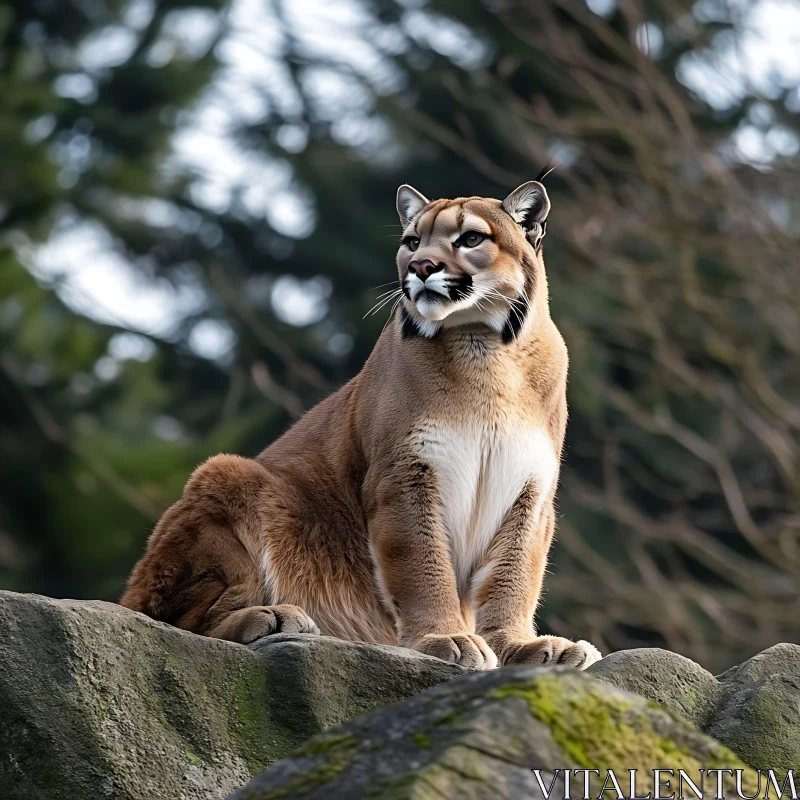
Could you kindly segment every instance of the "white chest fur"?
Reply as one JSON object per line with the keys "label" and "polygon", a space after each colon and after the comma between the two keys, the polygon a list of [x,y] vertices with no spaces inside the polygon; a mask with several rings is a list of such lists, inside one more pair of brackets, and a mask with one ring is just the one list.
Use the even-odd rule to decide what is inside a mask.
{"label": "white chest fur", "polygon": [[454,568],[462,598],[468,591],[470,578],[479,565],[507,513],[527,483],[533,482],[537,488],[538,515],[558,476],[558,463],[550,438],[540,429],[522,425],[495,426],[476,424],[457,428],[431,423],[415,436],[414,445],[416,451],[433,470],[441,498],[444,521],[451,547]]}

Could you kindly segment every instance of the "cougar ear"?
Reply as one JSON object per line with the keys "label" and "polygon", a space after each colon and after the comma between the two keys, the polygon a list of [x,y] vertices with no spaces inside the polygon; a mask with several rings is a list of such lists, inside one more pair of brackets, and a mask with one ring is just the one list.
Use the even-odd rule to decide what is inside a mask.
{"label": "cougar ear", "polygon": [[509,194],[503,202],[502,207],[512,218],[519,225],[527,231],[533,229],[536,225],[543,226],[549,212],[551,204],[544,186],[539,181],[530,181],[521,185]]}
{"label": "cougar ear", "polygon": [[404,230],[414,217],[429,201],[426,197],[409,185],[405,184],[400,186],[397,192],[396,204],[397,210],[402,225]]}

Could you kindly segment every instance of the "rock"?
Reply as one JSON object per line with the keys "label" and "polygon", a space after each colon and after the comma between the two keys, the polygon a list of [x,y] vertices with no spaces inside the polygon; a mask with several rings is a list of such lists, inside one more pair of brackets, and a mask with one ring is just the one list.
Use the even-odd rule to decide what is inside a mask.
{"label": "rock", "polygon": [[417,694],[424,689],[468,673],[465,668],[404,648],[354,643],[330,637],[298,634],[282,634],[263,638],[252,646],[266,664],[270,696],[280,698],[280,702],[271,713],[294,738],[292,749],[319,732],[365,713],[403,700]]}
{"label": "rock", "polygon": [[3,798],[78,798],[85,800],[124,798],[222,797],[281,755],[281,732],[268,717],[265,672],[257,655],[242,647],[185,634],[109,603],[57,601],[35,596],[1,592],[0,601],[0,793]]}
{"label": "rock", "polygon": [[[683,769],[698,783],[700,768],[745,768],[729,750],[651,702],[603,683],[586,674],[567,670],[522,667],[472,674],[431,689],[401,704],[366,716],[316,737],[232,796],[231,800],[354,800],[367,797],[422,800],[448,798],[480,800],[542,796],[532,769],[539,768],[546,787],[558,770],[572,768],[600,769],[602,781],[612,769],[626,791],[630,786],[629,769],[640,770],[639,776],[652,776],[652,769]],[[748,769],[743,787],[753,796],[754,775]],[[564,797],[563,783],[557,782],[553,797]],[[582,794],[582,782],[573,778],[573,791]],[[599,784],[593,787],[592,796],[598,796]]]}
{"label": "rock", "polygon": [[800,645],[778,644],[716,678],[692,661],[669,651],[645,648],[613,653],[590,667],[588,672],[600,680],[657,702],[690,722],[728,747],[750,766],[757,769],[800,770]]}
{"label": "rock", "polygon": [[800,771],[800,646],[792,644],[777,644],[718,677],[723,695],[715,710],[713,720],[707,728],[708,732],[737,752],[746,763],[756,768]]}
{"label": "rock", "polygon": [[[109,603],[54,600],[0,591],[0,799],[5,800],[212,800],[224,797],[293,750],[297,753],[247,790],[260,799],[275,780],[281,797],[356,797],[339,791],[383,790],[376,774],[400,797],[411,786],[420,798],[452,785],[454,797],[530,796],[531,767],[620,766],[625,770],[641,764],[679,768],[684,758],[696,768],[724,755],[723,767],[735,762],[712,741],[670,715],[677,713],[730,747],[749,767],[800,770],[800,646],[779,644],[716,679],[688,659],[661,650],[634,650],[610,655],[589,670],[593,675],[515,668],[471,675],[454,665],[402,648],[358,644],[319,636],[277,635],[246,647],[190,634]],[[394,703],[403,703],[342,728],[335,726]],[[314,793],[324,778],[334,793]],[[458,775],[470,791],[453,788]],[[404,700],[438,684],[444,684],[411,700]],[[487,795],[486,785],[501,792]]]}
{"label": "rock", "polygon": [[675,653],[657,648],[640,648],[612,653],[590,667],[589,672],[597,678],[618,688],[638,694],[662,705],[703,730],[710,720],[720,694],[720,687],[714,676],[693,661]]}
{"label": "rock", "polygon": [[277,636],[257,643],[256,650],[187,633],[109,603],[53,600],[39,596],[0,592],[0,797],[4,800],[150,800],[222,798],[312,735],[330,726],[399,700],[465,671],[458,667],[405,649],[350,644],[322,637]]}

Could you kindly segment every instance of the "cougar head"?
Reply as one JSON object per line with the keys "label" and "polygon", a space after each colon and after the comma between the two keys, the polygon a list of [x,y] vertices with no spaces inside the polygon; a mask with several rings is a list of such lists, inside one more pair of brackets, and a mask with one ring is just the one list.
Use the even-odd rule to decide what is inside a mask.
{"label": "cougar head", "polygon": [[409,185],[402,185],[397,192],[397,209],[403,229],[397,260],[400,282],[404,297],[402,302],[404,335],[433,336],[443,328],[480,323],[500,333],[505,343],[514,340],[532,314],[531,303],[538,284],[544,281],[541,248],[550,202],[544,187],[538,180],[521,184],[503,200],[475,197],[431,201]]}

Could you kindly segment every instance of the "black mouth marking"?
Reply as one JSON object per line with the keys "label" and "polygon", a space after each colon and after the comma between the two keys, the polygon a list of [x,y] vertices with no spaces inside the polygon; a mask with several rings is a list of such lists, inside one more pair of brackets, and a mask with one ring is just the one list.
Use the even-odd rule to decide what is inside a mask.
{"label": "black mouth marking", "polygon": [[447,285],[449,296],[451,301],[458,301],[466,299],[474,290],[472,277],[467,273],[459,277],[448,278]]}
{"label": "black mouth marking", "polygon": [[[510,310],[502,331],[502,343],[507,344],[516,339],[527,317],[529,310],[529,304],[527,300],[523,298],[518,298],[511,301],[513,308]],[[529,275],[525,281],[525,293],[527,297],[531,296],[533,289],[533,284]]]}
{"label": "black mouth marking", "polygon": [[510,311],[502,330],[502,341],[505,345],[516,339],[524,323],[529,309],[529,304],[525,299],[518,299],[510,301],[513,303],[513,309]]}
{"label": "black mouth marking", "polygon": [[403,339],[407,339],[421,336],[418,326],[408,313],[406,309],[401,305],[400,309],[401,319],[401,336]]}

